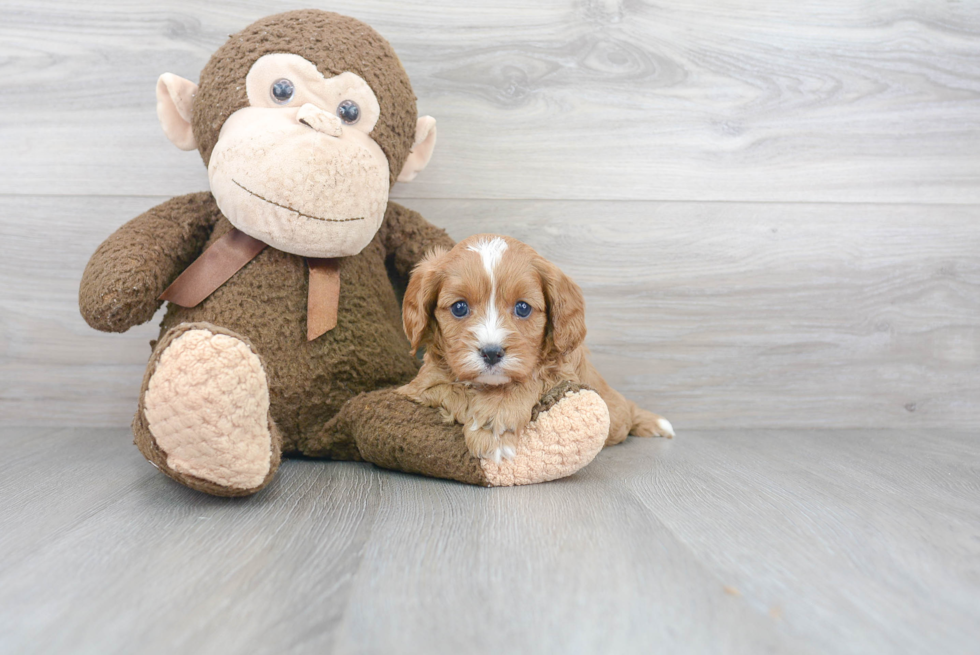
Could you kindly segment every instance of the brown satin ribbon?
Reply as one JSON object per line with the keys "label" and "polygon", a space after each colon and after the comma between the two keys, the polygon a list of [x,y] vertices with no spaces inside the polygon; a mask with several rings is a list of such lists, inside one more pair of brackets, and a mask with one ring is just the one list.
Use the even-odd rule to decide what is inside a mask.
{"label": "brown satin ribbon", "polygon": [[214,243],[206,250],[158,297],[186,308],[193,307],[200,303],[267,247],[266,244],[234,228]]}
{"label": "brown satin ribbon", "polygon": [[[158,298],[189,308],[196,306],[206,298],[268,246],[264,243],[234,228],[208,247]],[[335,327],[337,323],[340,290],[339,263],[337,259],[308,258],[309,280],[307,329],[308,340],[313,340]]]}
{"label": "brown satin ribbon", "polygon": [[309,278],[307,329],[307,340],[313,340],[337,326],[340,290],[339,259],[308,258]]}

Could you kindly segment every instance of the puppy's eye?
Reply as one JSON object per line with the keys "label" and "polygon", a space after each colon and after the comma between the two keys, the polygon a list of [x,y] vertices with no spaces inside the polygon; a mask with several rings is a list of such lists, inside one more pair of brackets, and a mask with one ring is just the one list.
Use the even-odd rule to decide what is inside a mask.
{"label": "puppy's eye", "polygon": [[532,308],[527,302],[523,301],[518,301],[515,305],[514,310],[515,314],[520,318],[527,318],[531,314]]}
{"label": "puppy's eye", "polygon": [[452,315],[457,318],[462,318],[468,315],[469,309],[467,302],[463,301],[457,301],[451,306],[450,310]]}
{"label": "puppy's eye", "polygon": [[337,115],[346,125],[354,125],[360,118],[359,106],[353,100],[345,100],[337,107]]}
{"label": "puppy's eye", "polygon": [[270,94],[274,102],[281,105],[288,104],[293,98],[295,94],[295,88],[293,84],[290,80],[284,78],[278,80],[273,83],[270,89]]}

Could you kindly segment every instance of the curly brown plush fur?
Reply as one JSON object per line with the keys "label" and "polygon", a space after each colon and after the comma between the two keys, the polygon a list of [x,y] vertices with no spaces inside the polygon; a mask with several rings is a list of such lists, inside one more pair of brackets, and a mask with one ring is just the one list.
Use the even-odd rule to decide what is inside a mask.
{"label": "curly brown plush fur", "polygon": [[161,305],[160,294],[203,250],[215,225],[222,216],[209,192],[201,192],[173,198],[151,209],[120,227],[112,236],[100,245],[90,259],[82,276],[79,293],[80,312],[90,326],[100,331],[121,332],[150,320]]}

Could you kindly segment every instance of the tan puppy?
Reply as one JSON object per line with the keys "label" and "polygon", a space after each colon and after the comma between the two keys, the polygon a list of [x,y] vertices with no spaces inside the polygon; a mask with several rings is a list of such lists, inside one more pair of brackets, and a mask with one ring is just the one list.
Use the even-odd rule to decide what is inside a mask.
{"label": "tan puppy", "polygon": [[532,410],[544,393],[563,380],[585,383],[596,390],[607,404],[610,415],[610,430],[606,446],[622,442],[629,435],[674,437],[668,420],[638,407],[609,386],[590,363],[583,342],[586,333],[583,296],[579,285],[525,244],[509,237],[483,234],[464,239],[451,250],[436,250],[423,259],[413,272],[403,302],[403,320],[413,351],[425,344],[424,362],[417,377],[398,391],[417,402],[442,409],[447,420],[463,424],[466,443],[473,456],[492,459],[513,458],[523,428],[530,422]]}

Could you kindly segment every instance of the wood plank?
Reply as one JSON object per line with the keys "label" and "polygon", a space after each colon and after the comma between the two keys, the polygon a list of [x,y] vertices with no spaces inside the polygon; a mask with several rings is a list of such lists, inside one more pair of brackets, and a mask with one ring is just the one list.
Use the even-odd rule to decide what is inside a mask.
{"label": "wood plank", "polygon": [[490,490],[378,470],[365,464],[289,460],[269,489],[250,499],[217,499],[184,489],[149,468],[121,430],[1,428],[0,441],[8,447],[1,475],[31,503],[0,503],[0,649],[4,652],[274,652],[293,651],[441,653],[550,652],[808,653],[970,653],[980,637],[980,444],[974,432],[920,434],[881,430],[748,430],[690,431],[674,440],[634,439],[604,451],[580,474],[550,484]]}
{"label": "wood plank", "polygon": [[[781,632],[799,637],[822,653],[969,653],[980,638],[980,567],[980,503],[980,447],[975,430],[964,433],[871,430],[851,431],[732,431],[692,434],[678,442],[652,445],[632,439],[623,450],[608,449],[583,475],[607,478],[616,474],[645,506],[719,578],[738,591],[747,604],[781,624]],[[658,448],[656,465],[642,466],[643,457],[654,447]]]}
{"label": "wood plank", "polygon": [[74,529],[112,504],[159,475],[133,447],[131,434],[121,430],[104,433],[80,431],[69,428],[53,429],[34,428],[3,431],[2,442],[6,452],[0,463],[0,551],[0,573],[16,568],[43,545]]}
{"label": "wood plank", "polygon": [[359,567],[349,605],[335,639],[338,652],[400,653],[404,648],[419,653],[641,653],[660,652],[713,653],[810,652],[804,640],[782,638],[774,621],[724,590],[725,582],[704,568],[646,506],[641,505],[625,487],[619,473],[606,470],[606,474],[578,475],[546,485],[488,490],[441,483],[406,475],[391,475],[378,514],[379,525]]}
{"label": "wood plank", "polygon": [[[411,185],[395,190],[401,198],[505,198],[980,203],[980,5],[971,2],[813,3],[692,3],[682,0],[655,3],[487,0],[468,2],[433,0],[422,10],[367,0],[343,9],[372,24],[392,42],[413,79],[421,111],[439,118],[439,147],[430,169]],[[134,3],[9,0],[0,27],[0,113],[0,141],[6,155],[0,163],[0,194],[175,195],[206,188],[206,174],[197,154],[179,152],[164,139],[155,117],[154,83],[165,70],[195,79],[212,52],[231,34],[261,16],[295,6],[279,0],[257,4],[239,0],[205,3],[177,0],[147,4]]]}
{"label": "wood plank", "polygon": [[674,444],[661,444],[657,465],[645,469],[636,462],[651,447],[632,439],[623,450],[609,449],[583,474],[607,477],[618,473],[641,502],[720,579],[738,590],[748,605],[775,618],[789,632],[823,653],[971,653],[980,639],[980,492],[980,447],[975,428],[967,433],[870,430],[854,431],[750,432],[697,433]]}
{"label": "wood plank", "polygon": [[[248,499],[218,499],[181,487],[149,467],[129,440],[126,430],[72,432],[47,459],[48,474],[26,483],[24,493],[34,497],[29,506],[0,505],[0,524],[7,534],[4,545],[23,555],[0,568],[0,652],[124,652],[270,653],[301,648],[323,653],[329,649],[334,626],[341,620],[353,578],[376,511],[381,472],[366,465],[293,461],[281,471],[274,487]],[[47,486],[52,478],[70,480],[75,497],[66,502]],[[113,452],[100,467],[80,467],[92,445],[97,452]],[[100,477],[108,474],[136,481],[116,491]],[[51,449],[44,443],[35,452],[39,455]],[[21,476],[36,469],[18,468]]]}
{"label": "wood plank", "polygon": [[[759,652],[769,645],[778,652],[895,653],[969,652],[980,635],[980,587],[977,577],[980,451],[975,435],[932,435],[925,453],[916,435],[871,431],[756,432],[726,431],[683,435],[673,442],[631,439],[625,446],[607,449],[578,476],[550,485],[453,496],[454,487],[434,498],[425,493],[428,481],[396,475],[397,493],[388,494],[377,515],[396,531],[397,550],[375,540],[366,551],[337,644],[351,651],[388,652],[401,643],[418,644],[422,652],[463,652],[477,644],[488,652],[650,652],[653,645],[666,652]],[[368,629],[379,613],[389,618],[383,631]],[[769,644],[741,640],[769,635]],[[733,602],[713,610],[726,593]]]}
{"label": "wood plank", "polygon": [[150,352],[149,341],[156,338],[163,309],[152,322],[121,335],[100,333],[87,326],[78,311],[78,286],[84,266],[96,248],[116,227],[163,200],[158,198],[96,198],[8,197],[0,199],[0,239],[5,245],[5,255],[0,262],[0,360],[0,423],[47,425],[128,425],[135,410],[135,401]]}
{"label": "wood plank", "polygon": [[[458,238],[489,230],[512,234],[536,247],[583,285],[588,304],[589,341],[598,369],[629,397],[670,417],[679,429],[743,427],[887,427],[895,429],[975,428],[980,422],[980,269],[976,206],[693,203],[414,200],[408,204]],[[0,329],[4,346],[0,367],[0,424],[129,425],[155,327],[151,323],[121,335],[100,334],[85,326],[76,309],[77,284],[85,262],[100,240],[115,227],[163,198],[46,198],[0,197],[0,238],[6,246],[0,277],[13,282],[0,286]]]}

